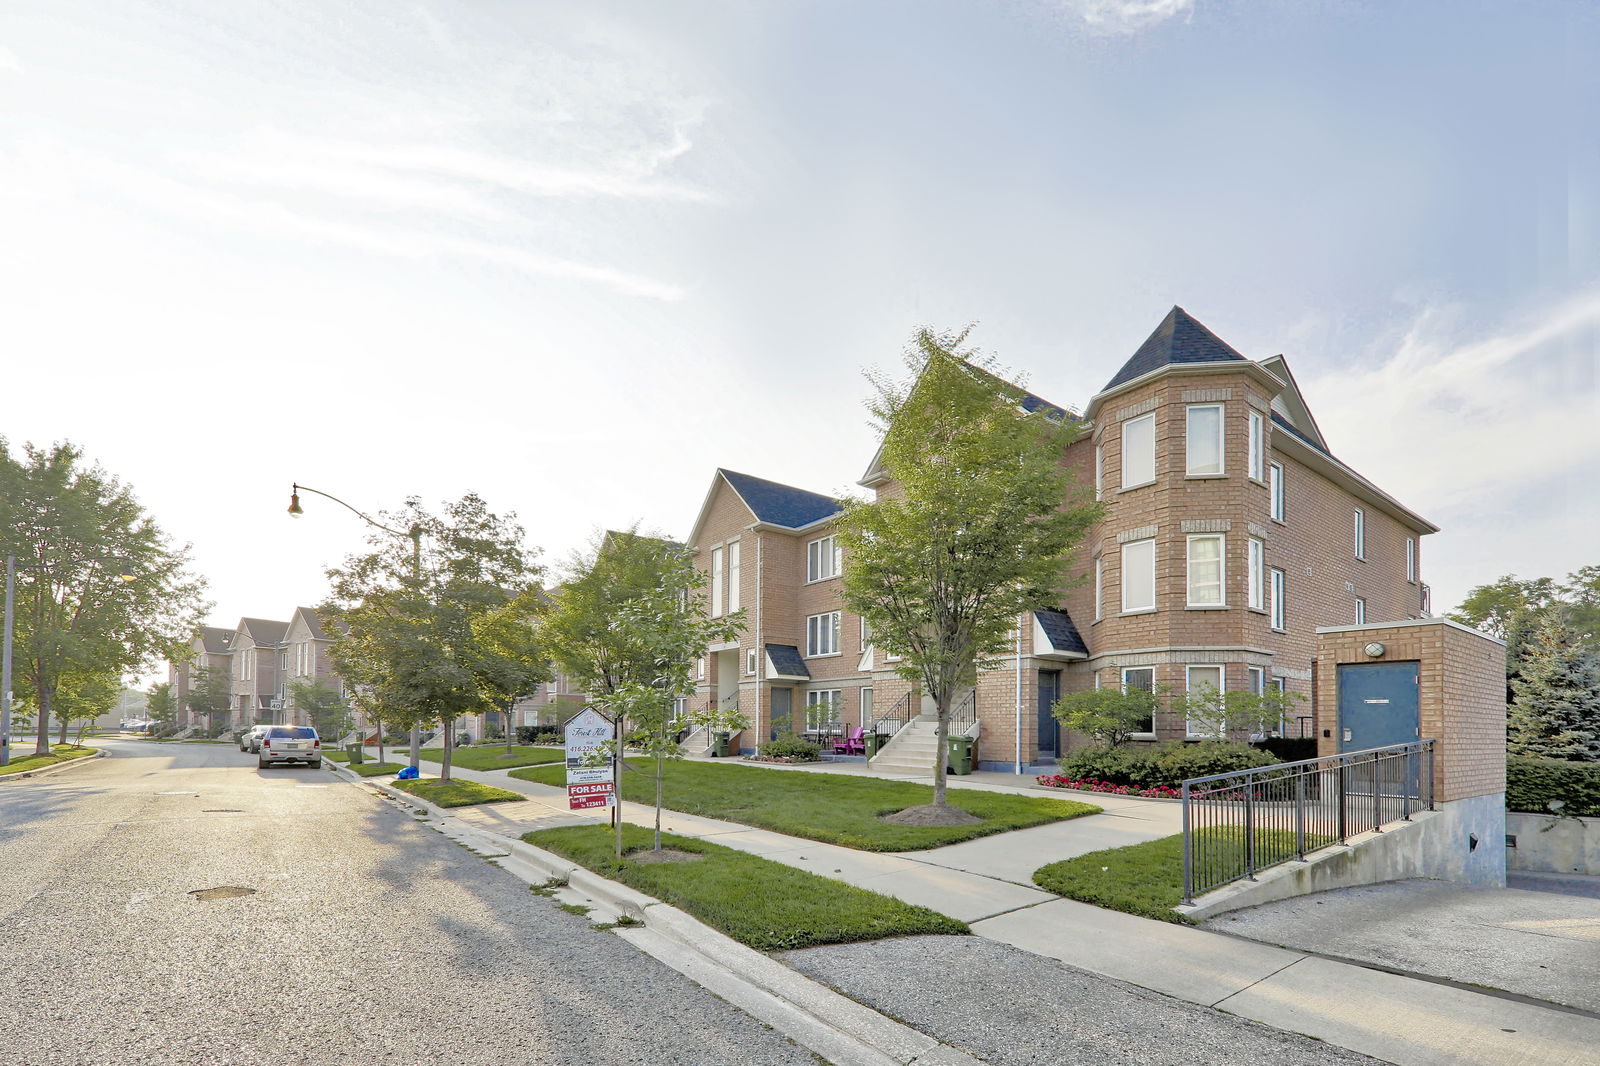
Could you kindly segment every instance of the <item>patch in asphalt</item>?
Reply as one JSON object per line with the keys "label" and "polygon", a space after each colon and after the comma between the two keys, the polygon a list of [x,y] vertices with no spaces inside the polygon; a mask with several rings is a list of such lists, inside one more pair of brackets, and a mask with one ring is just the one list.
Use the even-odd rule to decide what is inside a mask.
{"label": "patch in asphalt", "polygon": [[201,901],[209,901],[221,899],[235,898],[254,894],[256,889],[237,886],[222,886],[203,890],[190,890],[189,894]]}
{"label": "patch in asphalt", "polygon": [[243,809],[203,809],[201,813],[243,813]]}

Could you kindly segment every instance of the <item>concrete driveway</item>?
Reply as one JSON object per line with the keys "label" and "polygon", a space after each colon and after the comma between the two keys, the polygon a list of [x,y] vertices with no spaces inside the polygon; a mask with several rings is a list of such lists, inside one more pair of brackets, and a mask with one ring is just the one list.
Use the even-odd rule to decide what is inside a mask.
{"label": "concrete driveway", "polygon": [[1600,898],[1551,892],[1473,887],[1441,881],[1413,880],[1326,892],[1221,915],[1203,924],[1209,929],[1295,949],[1359,961],[1371,965],[1493,988],[1600,1013]]}

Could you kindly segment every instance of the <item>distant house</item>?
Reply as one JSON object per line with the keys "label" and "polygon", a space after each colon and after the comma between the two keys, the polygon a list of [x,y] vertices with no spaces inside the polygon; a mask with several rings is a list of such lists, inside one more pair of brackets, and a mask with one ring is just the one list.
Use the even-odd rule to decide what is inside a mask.
{"label": "distant house", "polygon": [[318,611],[309,607],[297,607],[287,626],[280,651],[279,690],[277,694],[285,722],[292,724],[309,724],[304,718],[303,709],[296,705],[292,686],[299,684],[313,684],[339,695],[344,695],[344,684],[333,663],[328,650],[335,638],[324,631]]}
{"label": "distant house", "polygon": [[201,670],[219,671],[222,676],[232,679],[232,664],[231,645],[236,631],[217,627],[202,626],[189,643],[190,658],[168,664],[168,681],[176,712],[176,720],[180,728],[206,727],[205,716],[190,711],[186,703]]}
{"label": "distant house", "polygon": [[282,664],[280,656],[289,622],[245,617],[236,626],[230,648],[234,703],[232,728],[244,729],[253,724],[273,722],[281,708],[280,696]]}

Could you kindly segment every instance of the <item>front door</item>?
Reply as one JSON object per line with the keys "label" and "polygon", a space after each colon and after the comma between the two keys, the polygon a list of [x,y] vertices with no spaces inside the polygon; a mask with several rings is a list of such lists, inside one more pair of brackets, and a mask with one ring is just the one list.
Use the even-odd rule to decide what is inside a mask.
{"label": "front door", "polygon": [[1419,737],[1419,664],[1414,662],[1339,664],[1337,682],[1341,752],[1357,751],[1416,741]]}
{"label": "front door", "polygon": [[771,703],[772,711],[770,727],[769,740],[776,740],[778,736],[778,722],[785,722],[792,730],[793,720],[793,689],[787,688],[772,688],[771,693]]}
{"label": "front door", "polygon": [[1059,725],[1052,713],[1054,705],[1060,697],[1061,670],[1039,670],[1037,711],[1038,717],[1038,750],[1040,760],[1055,758],[1060,750],[1058,739]]}

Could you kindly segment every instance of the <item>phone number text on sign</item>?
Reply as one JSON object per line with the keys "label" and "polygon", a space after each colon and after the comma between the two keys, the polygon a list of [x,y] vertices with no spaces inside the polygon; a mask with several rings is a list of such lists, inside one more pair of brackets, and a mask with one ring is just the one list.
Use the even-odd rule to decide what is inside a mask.
{"label": "phone number text on sign", "polygon": [[584,784],[568,784],[569,809],[583,809],[608,806],[614,802],[614,782],[607,781]]}

